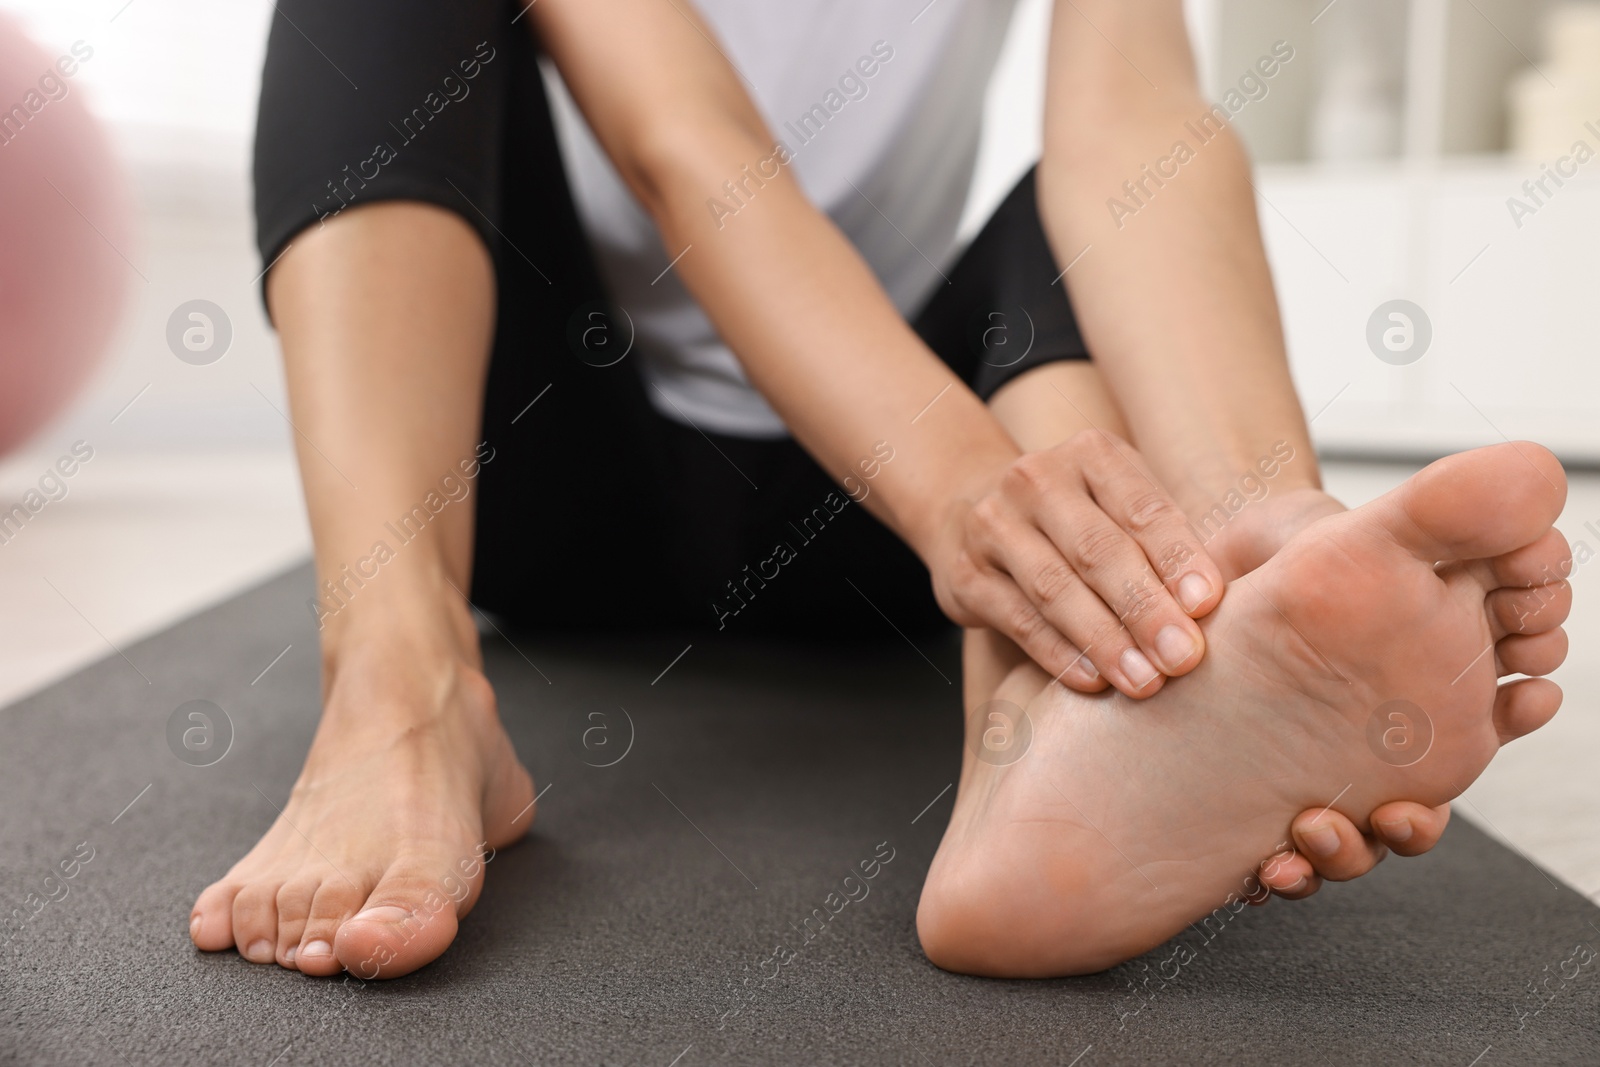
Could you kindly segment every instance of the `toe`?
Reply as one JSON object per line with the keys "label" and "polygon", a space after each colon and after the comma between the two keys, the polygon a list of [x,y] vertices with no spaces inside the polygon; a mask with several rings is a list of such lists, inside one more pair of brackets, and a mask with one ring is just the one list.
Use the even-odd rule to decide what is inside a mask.
{"label": "toe", "polygon": [[1454,565],[1467,571],[1486,591],[1501,587],[1527,588],[1558,583],[1570,576],[1573,563],[1569,542],[1559,530],[1551,527],[1529,542],[1494,556],[1463,561]]}
{"label": "toe", "polygon": [[1397,855],[1416,856],[1431,850],[1438,842],[1450,818],[1450,808],[1448,804],[1433,808],[1409,802],[1392,802],[1376,808],[1370,817],[1374,836]]}
{"label": "toe", "polygon": [[399,977],[439,957],[455,937],[459,917],[470,905],[483,878],[480,864],[474,877],[464,877],[453,869],[450,860],[401,860],[387,871],[359,912],[340,927],[334,943],[336,953],[346,969],[363,979]]}
{"label": "toe", "polygon": [[253,963],[272,963],[276,957],[276,898],[279,885],[270,883],[256,882],[245,885],[234,898],[232,914],[234,941],[241,955]]}
{"label": "toe", "polygon": [[[1304,899],[1319,890],[1322,881],[1309,861],[1297,851],[1285,851],[1275,855],[1263,863],[1258,873],[1261,882],[1276,895],[1292,900]],[[1264,895],[1250,900],[1254,904],[1265,904],[1270,897]]]}
{"label": "toe", "polygon": [[293,968],[318,883],[314,880],[299,879],[283,884],[276,897],[277,926],[276,958],[282,966]]}
{"label": "toe", "polygon": [[1528,678],[1501,684],[1496,693],[1493,712],[1493,722],[1502,745],[1544,726],[1554,715],[1562,703],[1562,690],[1555,683],[1543,678]]}
{"label": "toe", "polygon": [[1349,819],[1336,811],[1319,809],[1304,812],[1293,822],[1292,831],[1299,850],[1322,878],[1334,881],[1344,881],[1365,875],[1381,860],[1386,851],[1382,845],[1362,834]]}
{"label": "toe", "polygon": [[360,909],[370,891],[370,885],[358,885],[346,880],[342,875],[336,875],[321,883],[315,891],[296,951],[295,966],[303,973],[321,976],[337,974],[342,966],[334,950],[335,939],[340,926]]}
{"label": "toe", "polygon": [[1494,638],[1498,639],[1513,634],[1536,634],[1546,632],[1565,623],[1570,613],[1573,598],[1570,583],[1559,581],[1529,588],[1497,588],[1488,593],[1486,601]]}
{"label": "toe", "polygon": [[191,938],[197,947],[205,951],[220,951],[234,947],[232,915],[234,900],[240,889],[238,883],[224,882],[213,883],[199,895],[191,912],[190,923]]}
{"label": "toe", "polygon": [[1565,659],[1568,651],[1568,639],[1564,629],[1559,627],[1544,633],[1533,635],[1511,635],[1500,640],[1496,645],[1495,655],[1500,676],[1514,673],[1536,676],[1546,675],[1558,668]]}
{"label": "toe", "polygon": [[1482,559],[1502,556],[1544,538],[1560,513],[1566,497],[1566,479],[1560,463],[1547,448],[1528,442],[1508,442],[1450,456],[1429,465],[1383,499],[1395,518],[1387,524],[1394,539],[1419,558],[1431,562],[1441,560]]}

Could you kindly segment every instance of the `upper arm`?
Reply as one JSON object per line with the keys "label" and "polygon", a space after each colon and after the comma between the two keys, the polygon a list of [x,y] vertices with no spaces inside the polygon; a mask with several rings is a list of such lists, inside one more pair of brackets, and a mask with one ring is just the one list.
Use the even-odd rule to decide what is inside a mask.
{"label": "upper arm", "polygon": [[1181,0],[1054,0],[1050,35],[1046,106],[1046,140],[1087,136],[1103,122],[1149,114],[1190,114],[1201,98]]}
{"label": "upper arm", "polygon": [[721,154],[723,144],[743,157],[748,142],[772,143],[757,109],[712,31],[688,0],[539,0],[530,7],[535,30],[593,131],[626,182],[648,207],[663,167],[704,166]]}

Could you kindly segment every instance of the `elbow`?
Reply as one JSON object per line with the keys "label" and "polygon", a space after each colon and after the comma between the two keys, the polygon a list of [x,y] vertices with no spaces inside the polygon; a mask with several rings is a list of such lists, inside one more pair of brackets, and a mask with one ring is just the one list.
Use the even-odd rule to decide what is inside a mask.
{"label": "elbow", "polygon": [[788,156],[785,149],[763,142],[762,136],[735,123],[673,122],[642,130],[631,140],[629,149],[614,160],[626,185],[661,227],[688,210],[704,212],[707,202],[727,196],[725,186],[773,179]]}

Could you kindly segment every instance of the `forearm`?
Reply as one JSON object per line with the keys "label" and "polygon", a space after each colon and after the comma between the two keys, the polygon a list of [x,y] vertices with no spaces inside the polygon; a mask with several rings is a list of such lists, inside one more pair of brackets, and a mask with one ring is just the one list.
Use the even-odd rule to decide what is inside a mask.
{"label": "forearm", "polygon": [[[675,271],[739,359],[748,376],[807,450],[856,497],[927,559],[954,501],[981,493],[981,484],[1020,453],[976,395],[916,337],[856,250],[829,220],[809,202],[756,110],[690,7],[614,0],[547,0],[531,10],[544,44],[617,170],[656,223]],[[736,215],[714,214],[707,205],[730,181],[751,181],[749,197]],[[874,463],[885,445],[895,457],[891,463]],[[867,485],[861,464],[876,473]]]}
{"label": "forearm", "polygon": [[[727,133],[707,137],[677,165],[664,167],[651,208],[668,249],[690,248],[675,268],[741,362],[752,382],[776,409],[797,439],[849,490],[868,492],[861,500],[925,557],[946,504],[960,495],[973,493],[1020,452],[976,395],[917,338],[852,245],[805,197],[787,168],[761,188],[737,215],[718,224],[706,207],[707,194],[747,162],[770,154],[772,146]],[[894,451],[893,463],[869,466],[878,473],[868,483],[859,464],[882,442]]]}
{"label": "forearm", "polygon": [[352,633],[403,644],[423,656],[477,657],[475,633],[462,595],[470,583],[475,477],[483,382],[493,315],[493,277],[484,251],[465,223],[440,209],[410,202],[359,207],[299,239],[269,276],[268,297],[283,345],[295,439],[312,530],[318,585],[313,606],[330,675]]}
{"label": "forearm", "polygon": [[[1052,82],[1047,104],[1045,150],[1039,171],[1041,211],[1059,263],[1075,263],[1065,278],[1085,337],[1144,455],[1190,513],[1206,510],[1267,459],[1275,486],[1316,486],[1319,478],[1304,418],[1288,372],[1279,313],[1261,240],[1247,158],[1230,126],[1202,141],[1194,131],[1208,107],[1195,87],[1179,13],[1158,30],[1150,28],[1173,4],[1101,5],[1089,15],[1162,86],[1158,92],[1101,41],[1087,42],[1087,31],[1073,11],[1059,12],[1052,36]],[[1055,76],[1064,64],[1075,73]]]}

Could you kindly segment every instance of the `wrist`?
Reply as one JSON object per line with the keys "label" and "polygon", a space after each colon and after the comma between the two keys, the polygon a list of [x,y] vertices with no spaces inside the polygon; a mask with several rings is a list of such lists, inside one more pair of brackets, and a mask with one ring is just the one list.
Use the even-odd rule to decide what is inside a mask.
{"label": "wrist", "polygon": [[949,545],[957,541],[966,515],[977,502],[996,491],[1005,471],[1020,453],[1013,451],[991,450],[993,454],[983,455],[976,452],[966,456],[950,470],[939,484],[922,495],[923,503],[901,528],[902,537],[936,575]]}

